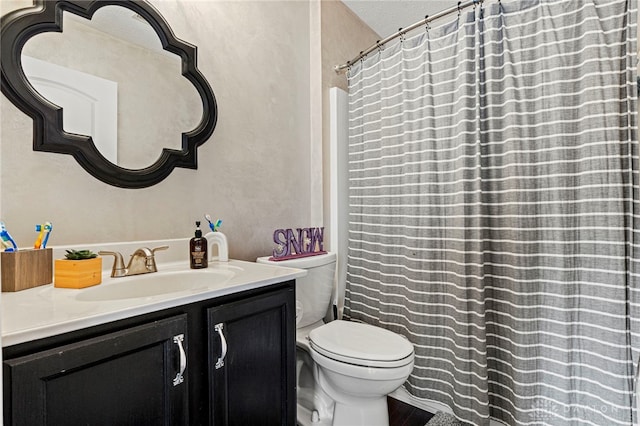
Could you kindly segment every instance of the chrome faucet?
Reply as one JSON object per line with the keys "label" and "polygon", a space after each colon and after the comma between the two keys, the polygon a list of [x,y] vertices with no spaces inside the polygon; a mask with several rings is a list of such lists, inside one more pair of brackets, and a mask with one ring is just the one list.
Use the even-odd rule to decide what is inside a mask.
{"label": "chrome faucet", "polygon": [[99,251],[98,255],[114,255],[114,263],[112,268],[111,277],[115,278],[148,273],[157,272],[157,268],[155,260],[155,252],[159,250],[165,250],[169,248],[169,246],[160,246],[153,249],[151,249],[144,247],[138,249],[132,254],[128,264],[125,269],[123,258],[119,252],[107,251]]}

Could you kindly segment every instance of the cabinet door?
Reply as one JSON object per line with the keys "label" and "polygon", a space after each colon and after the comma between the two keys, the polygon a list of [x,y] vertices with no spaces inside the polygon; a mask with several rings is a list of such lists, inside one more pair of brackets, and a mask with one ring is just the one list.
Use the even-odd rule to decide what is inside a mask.
{"label": "cabinet door", "polygon": [[295,297],[293,287],[276,292],[208,309],[209,357],[210,417],[214,426],[253,425],[295,425],[296,396],[295,389]]}
{"label": "cabinet door", "polygon": [[186,365],[186,314],[150,323],[18,358],[4,361],[5,385],[5,424],[26,425],[188,425],[186,376],[182,379]]}

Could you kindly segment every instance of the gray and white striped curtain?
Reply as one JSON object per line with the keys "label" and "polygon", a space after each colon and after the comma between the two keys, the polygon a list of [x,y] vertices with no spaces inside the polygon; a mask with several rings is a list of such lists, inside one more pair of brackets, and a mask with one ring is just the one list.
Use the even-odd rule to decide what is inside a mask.
{"label": "gray and white striped curtain", "polygon": [[415,368],[404,387],[415,396],[448,404],[459,419],[475,425],[488,425],[490,417],[511,425],[630,425],[637,415],[633,401],[633,377],[640,353],[640,210],[636,91],[636,0],[502,0],[465,11],[454,21],[391,46],[354,65],[349,72],[349,147],[350,211],[346,317],[382,326],[407,336],[416,348]]}

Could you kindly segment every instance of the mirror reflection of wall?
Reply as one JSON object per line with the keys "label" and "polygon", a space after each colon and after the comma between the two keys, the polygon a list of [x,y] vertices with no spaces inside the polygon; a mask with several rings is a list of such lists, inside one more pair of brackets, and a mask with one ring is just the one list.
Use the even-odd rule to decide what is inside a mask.
{"label": "mirror reflection of wall", "polygon": [[[23,47],[23,56],[28,56],[117,83],[117,122],[116,133],[117,147],[110,149],[106,140],[104,144],[96,139],[96,145],[103,155],[123,168],[136,169],[147,167],[157,160],[163,148],[181,149],[181,134],[193,130],[199,123],[202,117],[202,102],[194,86],[181,75],[181,61],[179,57],[163,50],[160,41],[155,32],[145,20],[127,8],[116,6],[106,6],[97,10],[91,21],[68,12],[63,13],[63,33],[48,32],[32,37]],[[50,102],[62,107],[65,126],[70,126],[70,120],[65,117],[65,107],[49,97]],[[91,137],[100,138],[98,130],[92,130]],[[73,128],[65,127],[65,131],[79,132]],[[89,128],[96,128],[95,124],[89,124]],[[25,74],[30,73],[25,66]]]}
{"label": "mirror reflection of wall", "polygon": [[66,132],[92,136],[93,142],[104,157],[114,164],[118,164],[118,130],[117,97],[118,83],[100,78],[94,75],[81,72],[27,56],[22,54],[21,61],[24,72],[34,89],[45,98],[63,109],[63,128]]}

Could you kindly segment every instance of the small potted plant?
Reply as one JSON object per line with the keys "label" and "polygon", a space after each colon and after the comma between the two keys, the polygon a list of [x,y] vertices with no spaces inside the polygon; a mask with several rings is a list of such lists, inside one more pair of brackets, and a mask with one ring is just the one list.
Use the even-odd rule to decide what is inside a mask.
{"label": "small potted plant", "polygon": [[54,287],[73,288],[78,289],[100,284],[102,276],[102,259],[90,250],[66,250],[65,259],[55,259]]}

